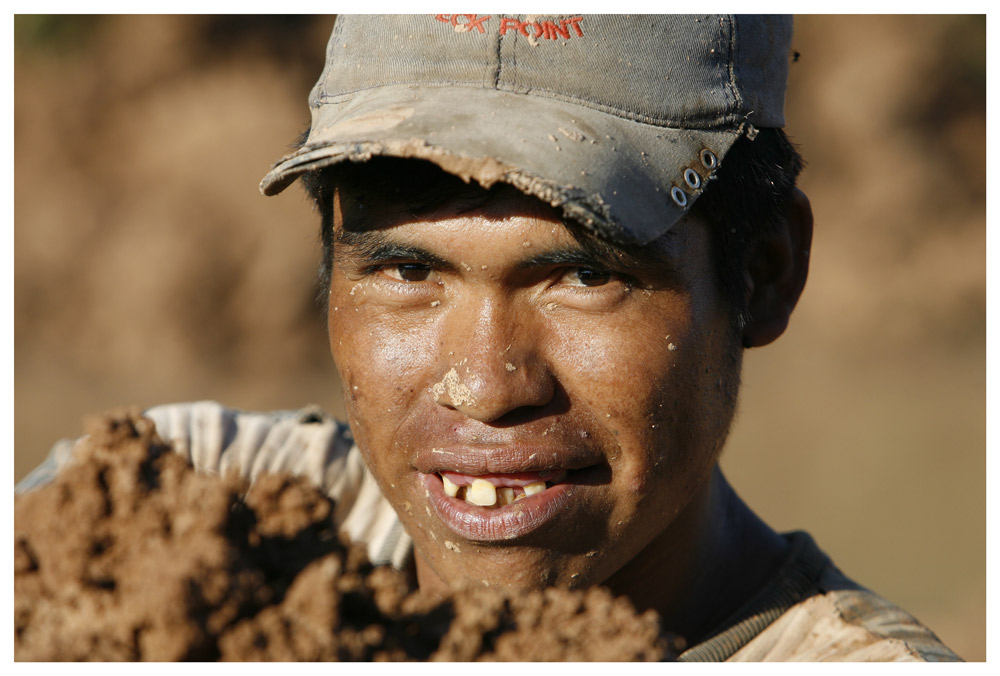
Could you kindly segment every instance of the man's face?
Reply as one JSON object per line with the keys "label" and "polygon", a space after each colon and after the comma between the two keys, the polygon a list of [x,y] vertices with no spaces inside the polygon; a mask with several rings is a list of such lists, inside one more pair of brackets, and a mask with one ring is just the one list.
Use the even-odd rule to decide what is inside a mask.
{"label": "man's face", "polygon": [[691,528],[682,526],[685,511],[704,491],[733,415],[740,353],[716,289],[705,227],[692,219],[682,221],[657,244],[658,257],[619,258],[612,247],[582,245],[551,208],[510,190],[474,209],[450,205],[418,218],[351,205],[349,198],[335,200],[335,252],[329,300],[330,344],[343,384],[350,425],[372,473],[413,538],[421,586],[429,588],[460,580],[498,587],[585,586],[604,582],[630,560],[682,556]]}

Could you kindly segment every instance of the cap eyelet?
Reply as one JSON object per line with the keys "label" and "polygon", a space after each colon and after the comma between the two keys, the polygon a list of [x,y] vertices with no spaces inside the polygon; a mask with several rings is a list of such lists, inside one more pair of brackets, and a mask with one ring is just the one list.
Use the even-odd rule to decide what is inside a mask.
{"label": "cap eyelet", "polygon": [[675,203],[679,206],[683,208],[687,206],[688,199],[685,192],[676,186],[671,189],[671,196]]}
{"label": "cap eyelet", "polygon": [[684,171],[684,179],[688,186],[693,190],[697,190],[701,184],[701,177],[697,172],[690,168],[689,168]]}
{"label": "cap eyelet", "polygon": [[714,170],[718,165],[718,160],[715,154],[711,151],[707,149],[703,149],[700,154],[700,158],[703,165],[710,170]]}

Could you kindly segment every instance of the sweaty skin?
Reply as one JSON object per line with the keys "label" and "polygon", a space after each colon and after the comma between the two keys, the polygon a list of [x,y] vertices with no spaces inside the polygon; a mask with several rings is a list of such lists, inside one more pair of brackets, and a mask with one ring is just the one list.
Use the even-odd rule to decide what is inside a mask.
{"label": "sweaty skin", "polygon": [[[360,220],[348,200],[335,201],[335,252],[329,301],[330,343],[344,388],[350,425],[372,473],[413,539],[419,585],[434,592],[459,579],[507,589],[604,584],[631,597],[639,608],[656,607],[675,630],[688,632],[689,640],[728,608],[722,601],[765,575],[780,554],[781,542],[734,496],[715,466],[735,409],[741,349],[715,285],[705,225],[689,217],[657,243],[658,256],[632,265],[582,246],[551,208],[512,191],[499,190],[486,204],[470,209],[448,206],[418,218],[367,207]],[[443,493],[440,471],[472,476],[569,470],[564,480],[529,498],[498,509],[473,506]]]}

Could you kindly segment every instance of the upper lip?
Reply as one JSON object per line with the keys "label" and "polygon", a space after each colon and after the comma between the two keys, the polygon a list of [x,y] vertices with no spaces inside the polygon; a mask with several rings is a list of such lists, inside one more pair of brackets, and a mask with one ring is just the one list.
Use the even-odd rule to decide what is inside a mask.
{"label": "upper lip", "polygon": [[415,469],[425,474],[447,471],[474,476],[488,474],[509,474],[521,472],[540,472],[578,469],[598,464],[602,458],[595,451],[577,446],[562,446],[514,443],[501,445],[475,446],[460,444],[424,447],[414,454],[412,464]]}

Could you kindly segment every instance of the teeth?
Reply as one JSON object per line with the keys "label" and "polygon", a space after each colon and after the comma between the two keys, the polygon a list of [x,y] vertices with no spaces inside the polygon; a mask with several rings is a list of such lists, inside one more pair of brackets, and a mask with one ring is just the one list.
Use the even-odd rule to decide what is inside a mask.
{"label": "teeth", "polygon": [[497,502],[497,491],[495,486],[488,481],[481,479],[475,479],[466,492],[466,501],[479,506],[494,506]]}
{"label": "teeth", "polygon": [[454,483],[445,476],[443,475],[441,476],[443,484],[444,491],[448,496],[452,497],[456,497],[459,490],[459,486]]}
{"label": "teeth", "polygon": [[545,482],[539,481],[525,485],[523,489],[525,494],[529,496],[539,493],[545,490],[546,486]]}
{"label": "teeth", "polygon": [[502,506],[510,504],[515,500],[515,493],[513,487],[502,487],[497,489],[497,505]]}
{"label": "teeth", "polygon": [[[475,505],[485,507],[502,507],[546,490],[549,484],[544,481],[538,481],[527,484],[518,490],[510,486],[497,487],[487,480],[476,478],[470,485],[464,486],[457,485],[446,476],[441,474],[444,492],[449,496],[458,498]],[[555,483],[564,479],[567,473],[562,471],[548,479],[550,483]]]}

